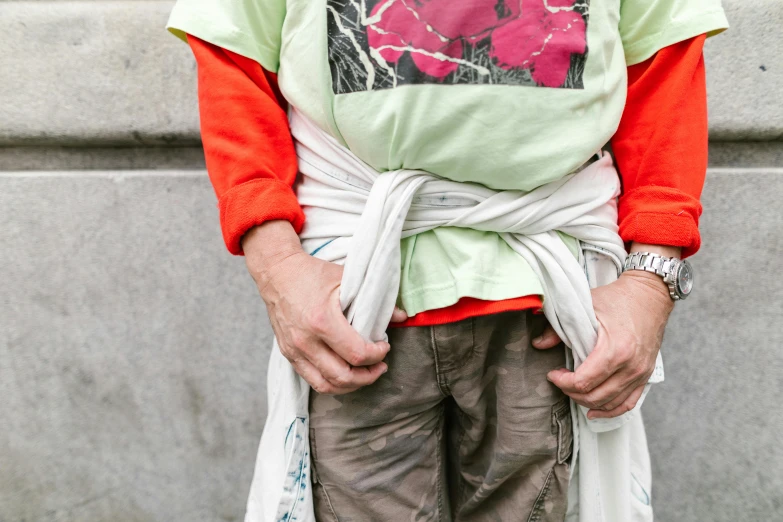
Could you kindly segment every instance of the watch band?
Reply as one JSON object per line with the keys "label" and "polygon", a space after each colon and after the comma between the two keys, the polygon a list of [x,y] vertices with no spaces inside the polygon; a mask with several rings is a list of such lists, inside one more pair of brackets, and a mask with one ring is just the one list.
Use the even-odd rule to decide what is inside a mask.
{"label": "watch band", "polygon": [[[684,299],[689,296],[692,288],[692,269],[687,261],[684,261],[677,258],[671,258],[648,252],[636,252],[629,255],[624,262],[623,271],[634,270],[641,270],[653,273],[661,277],[668,287],[670,296],[675,302]],[[685,269],[686,278],[680,282],[680,272]],[[684,283],[684,287],[680,287],[681,283]]]}
{"label": "watch band", "polygon": [[657,254],[646,252],[635,252],[626,257],[623,270],[642,270],[654,273],[662,277],[666,278],[679,261],[678,259],[666,257]]}

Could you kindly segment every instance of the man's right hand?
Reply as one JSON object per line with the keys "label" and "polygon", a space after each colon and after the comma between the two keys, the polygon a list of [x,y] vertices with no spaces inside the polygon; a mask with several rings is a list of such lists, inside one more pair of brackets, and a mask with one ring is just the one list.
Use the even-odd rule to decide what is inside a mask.
{"label": "man's right hand", "polygon": [[[275,220],[249,230],[241,240],[247,266],[267,307],[268,314],[282,354],[289,360],[295,369],[319,394],[345,394],[374,382],[388,369],[383,360],[391,347],[384,341],[374,343],[366,341],[353,329],[342,313],[339,300],[339,289],[343,270],[342,266],[314,258],[303,251],[293,227],[286,221]],[[397,311],[394,320],[405,319]]]}

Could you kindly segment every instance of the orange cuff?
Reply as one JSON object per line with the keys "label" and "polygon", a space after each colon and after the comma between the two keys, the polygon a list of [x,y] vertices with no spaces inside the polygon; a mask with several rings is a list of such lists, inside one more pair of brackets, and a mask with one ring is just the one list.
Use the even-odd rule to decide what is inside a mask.
{"label": "orange cuff", "polygon": [[624,195],[619,202],[619,234],[626,243],[635,242],[683,247],[682,258],[687,257],[695,253],[700,248],[700,238],[698,223],[702,210],[699,200],[690,195],[675,189],[653,186],[648,186],[635,189]]}
{"label": "orange cuff", "polygon": [[305,217],[292,188],[286,183],[276,179],[264,178],[259,178],[245,182],[230,189],[219,199],[220,221],[224,240],[229,251],[235,255],[243,255],[241,240],[244,234],[252,228],[270,220],[285,220],[290,221],[298,235],[304,225]]}

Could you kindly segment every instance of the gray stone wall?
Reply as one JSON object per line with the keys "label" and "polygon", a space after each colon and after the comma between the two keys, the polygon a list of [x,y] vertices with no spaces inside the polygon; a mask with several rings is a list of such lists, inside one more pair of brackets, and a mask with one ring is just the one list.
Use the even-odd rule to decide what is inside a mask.
{"label": "gray stone wall", "polygon": [[[241,521],[265,411],[265,369],[271,335],[264,311],[240,259],[229,257],[222,244],[213,194],[205,174],[199,145],[194,63],[187,48],[162,30],[172,2],[151,0],[0,1],[0,441],[0,522]],[[696,295],[678,306],[666,336],[667,383],[653,391],[645,407],[655,475],[654,504],[661,522],[762,522],[783,520],[783,453],[777,446],[783,422],[777,407],[783,372],[783,283],[778,273],[783,251],[783,44],[783,4],[778,0],[725,0],[733,29],[707,44],[711,124],[711,167],[704,193],[703,250],[694,258],[698,279]]]}

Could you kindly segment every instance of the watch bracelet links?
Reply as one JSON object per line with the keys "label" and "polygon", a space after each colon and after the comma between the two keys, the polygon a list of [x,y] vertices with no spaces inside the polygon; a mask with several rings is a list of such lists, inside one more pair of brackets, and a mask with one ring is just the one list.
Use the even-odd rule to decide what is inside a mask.
{"label": "watch bracelet links", "polygon": [[641,270],[654,273],[664,278],[671,273],[671,269],[676,260],[675,258],[671,258],[648,252],[636,252],[627,256],[623,267],[623,271],[632,269],[637,270]]}

